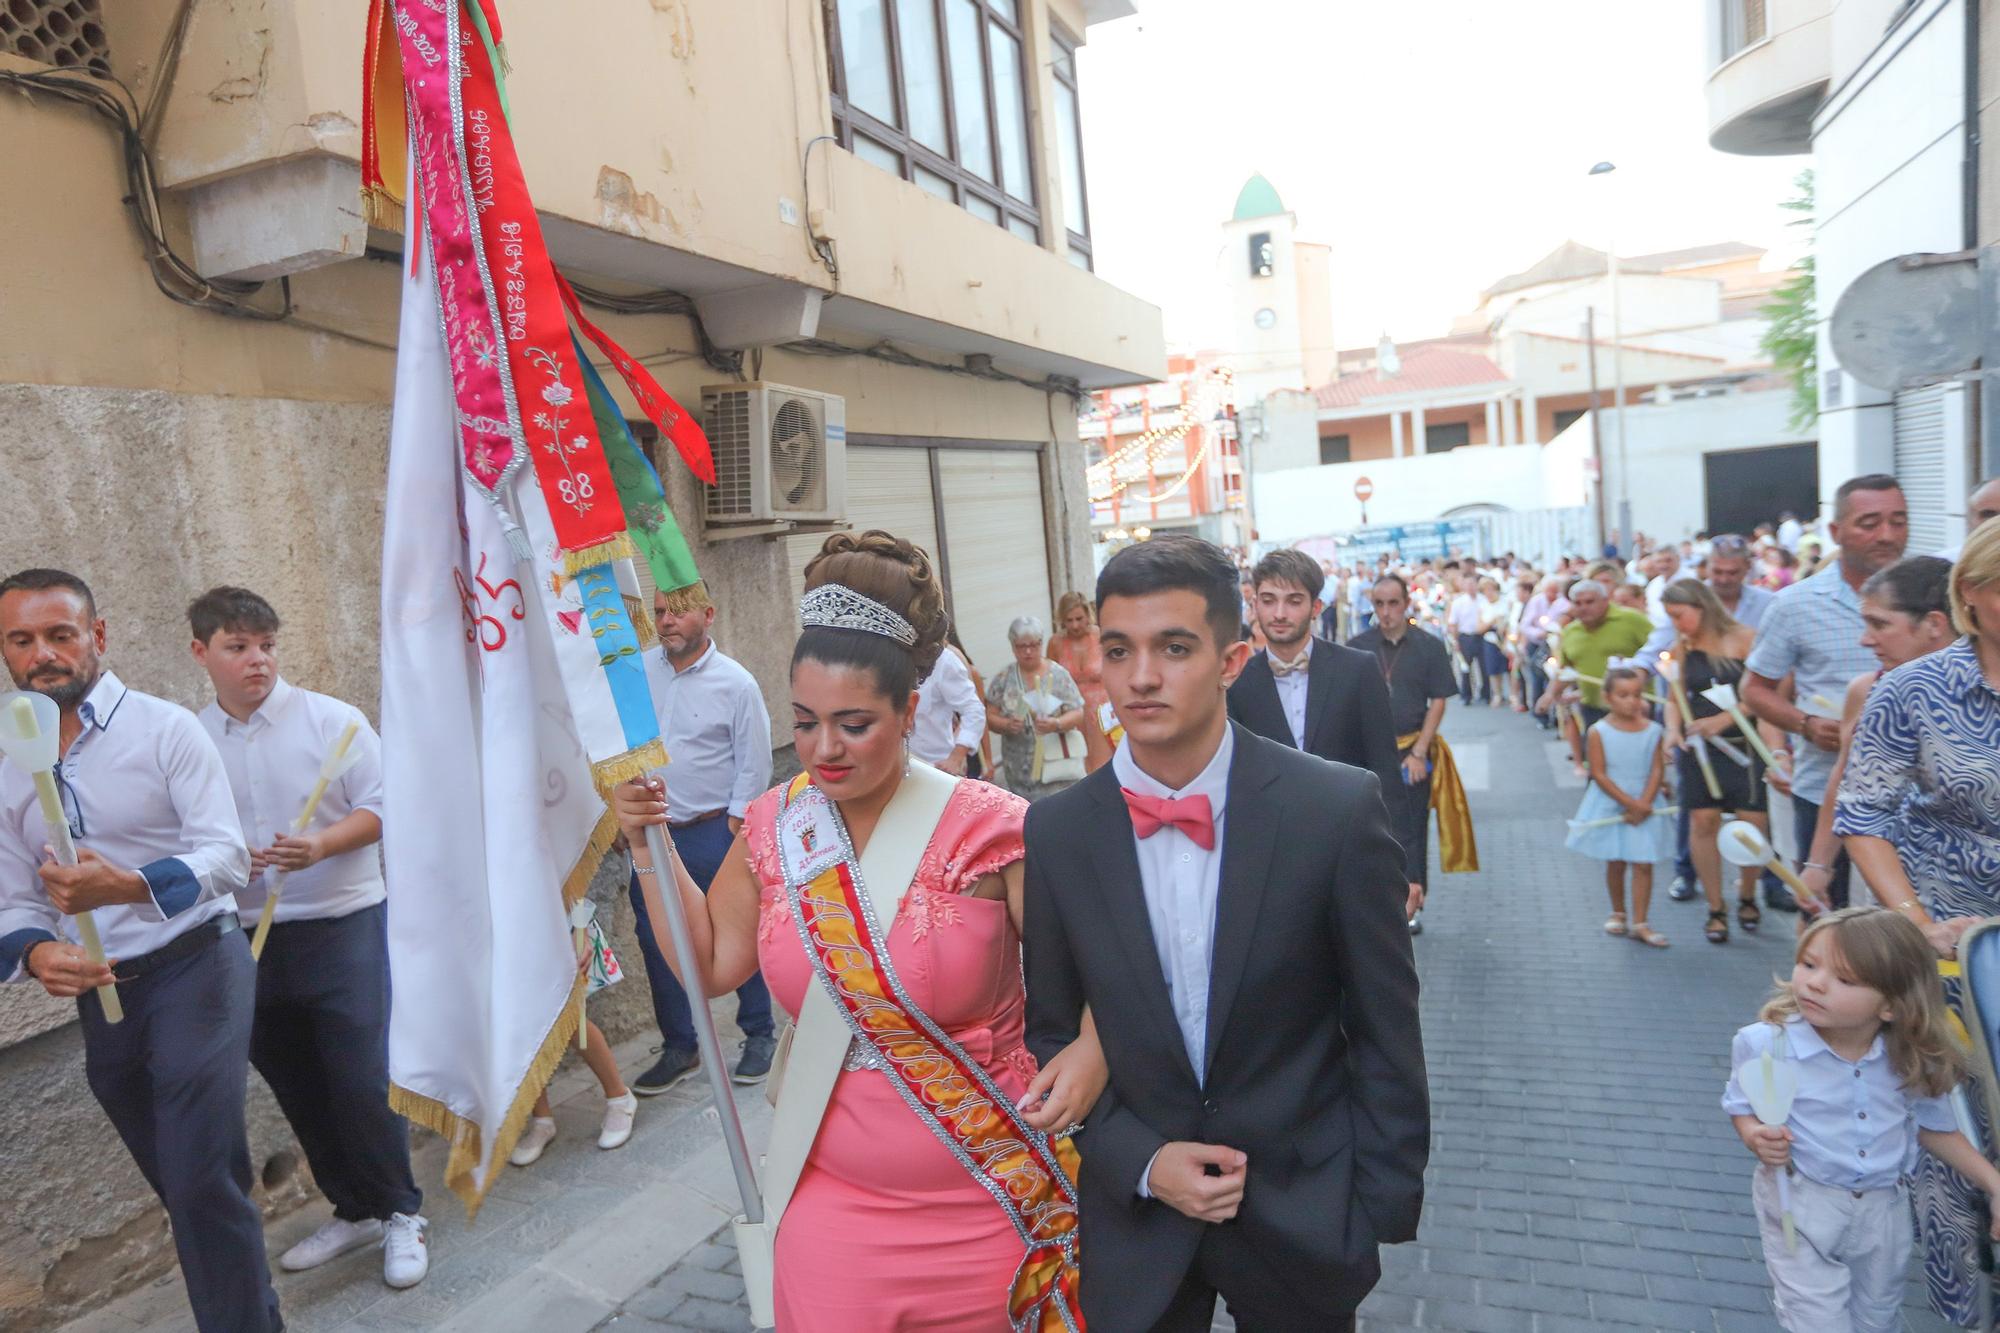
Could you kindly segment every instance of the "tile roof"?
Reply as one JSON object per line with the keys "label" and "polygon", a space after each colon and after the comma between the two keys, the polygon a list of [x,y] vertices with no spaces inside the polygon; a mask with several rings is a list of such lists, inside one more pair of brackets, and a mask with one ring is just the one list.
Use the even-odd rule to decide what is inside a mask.
{"label": "tile roof", "polygon": [[1320,409],[1356,406],[1368,399],[1458,387],[1507,383],[1507,377],[1500,367],[1484,355],[1433,346],[1414,346],[1399,350],[1400,369],[1397,375],[1385,378],[1378,369],[1362,374],[1344,376],[1315,390],[1315,399]]}

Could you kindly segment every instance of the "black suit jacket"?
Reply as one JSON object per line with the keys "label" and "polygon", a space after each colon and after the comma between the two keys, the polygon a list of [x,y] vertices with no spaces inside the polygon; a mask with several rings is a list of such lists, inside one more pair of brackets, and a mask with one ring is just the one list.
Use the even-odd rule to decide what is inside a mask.
{"label": "black suit jacket", "polygon": [[[1404,865],[1375,776],[1268,742],[1238,727],[1223,816],[1221,868],[1207,1009],[1206,1079],[1197,1080],[1172,1009],[1148,916],[1128,810],[1110,765],[1028,811],[1024,939],[1029,1045],[1044,1060],[1069,1044],[1089,1004],[1111,1075],[1079,1141],[1084,1307],[1094,1333],[1150,1329],[1205,1245],[1224,1271],[1280,1271],[1291,1289],[1322,1312],[1352,1311],[1380,1275],[1375,1247],[1415,1237],[1428,1151],[1429,1116],[1412,949],[1402,913]],[[1135,1193],[1153,1155],[1172,1139],[1225,1144],[1247,1153],[1249,1178],[1239,1216],[1212,1227]],[[1307,822],[1339,831],[1333,837],[1279,839]]]}
{"label": "black suit jacket", "polygon": [[[1367,653],[1322,640],[1312,644],[1309,666],[1304,750],[1319,757],[1373,771],[1391,800],[1403,789],[1389,692],[1375,658]],[[1295,745],[1266,652],[1255,653],[1227,694],[1230,719],[1262,736],[1290,747]]]}

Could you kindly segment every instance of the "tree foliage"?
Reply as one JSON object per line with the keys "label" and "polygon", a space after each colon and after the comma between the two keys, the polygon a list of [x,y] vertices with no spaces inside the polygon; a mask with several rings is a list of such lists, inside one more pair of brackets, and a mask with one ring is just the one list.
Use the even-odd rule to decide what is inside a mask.
{"label": "tree foliage", "polygon": [[[1760,344],[1780,372],[1789,376],[1793,383],[1792,429],[1804,430],[1815,424],[1818,414],[1817,329],[1814,256],[1809,248],[1799,262],[1794,276],[1773,291],[1770,301],[1762,308],[1768,322]],[[1809,169],[1802,171],[1794,182],[1797,195],[1780,206],[1798,215],[1788,225],[1811,229],[1814,209],[1814,173]]]}

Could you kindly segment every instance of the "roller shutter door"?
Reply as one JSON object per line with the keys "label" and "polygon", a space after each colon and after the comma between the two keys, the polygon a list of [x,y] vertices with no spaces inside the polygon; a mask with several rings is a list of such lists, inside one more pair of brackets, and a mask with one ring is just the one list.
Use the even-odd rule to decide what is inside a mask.
{"label": "roller shutter door", "polygon": [[1908,553],[1931,553],[1945,547],[1946,399],[1951,386],[1941,385],[1898,393],[1894,408],[1894,469],[1908,506],[1909,524]]}
{"label": "roller shutter door", "polygon": [[1050,590],[1039,455],[1033,451],[942,448],[937,452],[954,615],[963,644],[982,674],[989,677],[1012,660],[1005,629],[1018,615],[1033,615],[1049,626],[1052,602]]}
{"label": "roller shutter door", "polygon": [[[847,519],[856,533],[878,528],[909,540],[936,558],[937,536],[930,475],[928,448],[850,446],[845,450]],[[787,537],[791,590],[795,600],[801,591],[804,567],[821,549],[827,534],[821,533]]]}

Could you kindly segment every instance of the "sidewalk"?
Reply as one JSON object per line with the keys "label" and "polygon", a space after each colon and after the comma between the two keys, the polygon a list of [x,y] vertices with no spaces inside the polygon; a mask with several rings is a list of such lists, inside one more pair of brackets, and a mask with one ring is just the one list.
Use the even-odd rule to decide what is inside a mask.
{"label": "sidewalk", "polygon": [[[1418,1328],[1496,1333],[1647,1329],[1725,1333],[1776,1330],[1748,1199],[1749,1162],[1718,1106],[1732,1031],[1751,1018],[1773,975],[1790,968],[1791,919],[1768,916],[1765,933],[1714,947],[1701,940],[1702,905],[1667,901],[1662,878],[1652,919],[1675,946],[1660,952],[1600,933],[1607,907],[1597,866],[1563,850],[1565,823],[1581,793],[1560,747],[1520,714],[1452,705],[1446,727],[1472,794],[1483,870],[1474,876],[1437,876],[1424,934],[1416,942],[1435,1125],[1427,1203],[1418,1242],[1384,1251],[1384,1280],[1361,1312],[1364,1331]],[[434,1329],[468,1333],[658,1333],[662,1330],[744,1330],[748,1323],[726,1222],[736,1208],[733,1181],[699,1077],[643,1104],[633,1141],[613,1154],[593,1147],[602,1099],[581,1070],[565,1073],[552,1090],[563,1134],[533,1169],[507,1169],[473,1226],[437,1183],[442,1154],[431,1140],[418,1160],[434,1225],[432,1275],[412,1292],[388,1291],[372,1251],[277,1282],[290,1328],[299,1332]],[[170,1277],[66,1329],[66,1333],[159,1333],[188,1326],[177,1277]],[[273,1256],[324,1219],[323,1203],[272,1228]],[[744,1089],[738,1100],[754,1144],[769,1124],[761,1089]],[[1943,1333],[1914,1286],[1905,1326],[1915,1333]],[[635,1074],[647,1059],[643,1043],[620,1048],[620,1065]]]}

